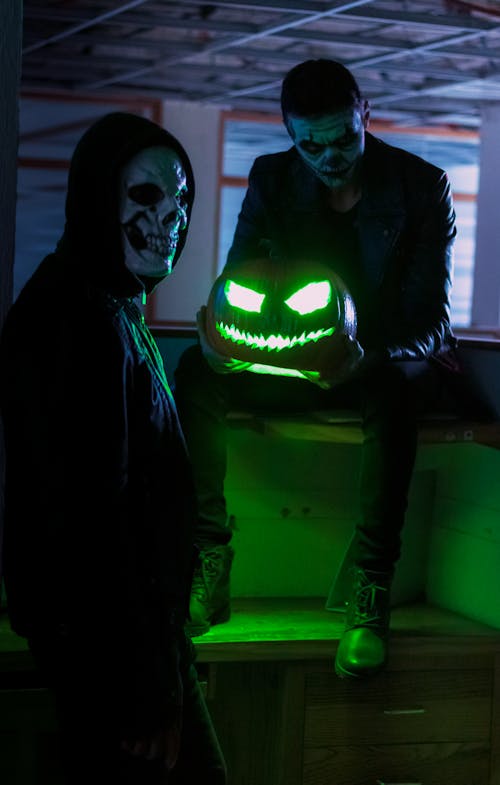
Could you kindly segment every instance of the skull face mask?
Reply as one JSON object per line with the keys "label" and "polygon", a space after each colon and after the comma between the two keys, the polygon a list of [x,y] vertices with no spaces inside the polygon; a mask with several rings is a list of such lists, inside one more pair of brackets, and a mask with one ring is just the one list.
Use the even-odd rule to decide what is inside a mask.
{"label": "skull face mask", "polygon": [[165,147],[150,147],[142,150],[123,167],[120,179],[120,220],[125,261],[127,268],[137,275],[156,277],[167,275],[171,272],[179,238],[179,232],[185,229],[187,224],[187,197],[186,174],[177,153]]}

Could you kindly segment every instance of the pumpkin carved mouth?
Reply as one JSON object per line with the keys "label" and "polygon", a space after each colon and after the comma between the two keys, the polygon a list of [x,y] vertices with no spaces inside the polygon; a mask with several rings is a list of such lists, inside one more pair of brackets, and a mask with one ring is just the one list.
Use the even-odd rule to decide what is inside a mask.
{"label": "pumpkin carved mouth", "polygon": [[229,325],[217,321],[216,326],[217,331],[225,340],[229,340],[237,344],[243,344],[253,349],[267,350],[268,352],[275,351],[279,352],[283,349],[289,349],[298,345],[303,346],[308,343],[313,342],[317,342],[322,338],[331,336],[335,331],[335,327],[320,329],[306,333],[305,331],[299,336],[294,336],[270,335],[266,337],[248,332],[238,329],[234,324]]}

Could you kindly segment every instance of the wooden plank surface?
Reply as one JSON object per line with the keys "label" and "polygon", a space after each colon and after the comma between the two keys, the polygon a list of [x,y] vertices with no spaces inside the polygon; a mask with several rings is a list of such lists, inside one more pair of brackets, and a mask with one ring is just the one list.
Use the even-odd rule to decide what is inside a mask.
{"label": "wooden plank surface", "polygon": [[491,737],[491,747],[492,745],[491,758],[490,785],[500,785],[500,653],[497,653],[495,660],[494,679],[492,699],[492,714]]}
{"label": "wooden plank surface", "polygon": [[[232,602],[232,617],[227,623],[214,626],[205,635],[194,638],[199,660],[262,659],[317,659],[332,660],[344,625],[344,615],[339,612],[325,611],[325,598],[235,598]],[[439,667],[440,657],[447,654],[463,666],[471,659],[480,667],[480,656],[484,653],[484,664],[491,659],[491,647],[500,646],[500,631],[486,625],[423,603],[393,608],[391,620],[391,646],[395,667],[410,667],[409,654],[414,653],[428,658],[429,667]]]}
{"label": "wooden plank surface", "polygon": [[[325,610],[325,597],[274,598],[234,598],[232,602],[232,616],[228,622],[212,627],[205,635],[193,638],[200,661],[320,659],[330,660],[334,653],[344,626],[344,614]],[[455,662],[464,664],[463,656],[474,658],[480,668],[480,655],[491,656],[492,647],[500,648],[500,631],[481,623],[424,603],[416,603],[393,608],[391,620],[391,647],[394,651],[394,661],[398,662],[398,653],[415,652],[420,656],[449,653]],[[0,670],[13,670],[29,663],[29,655],[25,642],[11,631],[6,613],[0,616]],[[463,652],[461,661],[457,647]]]}
{"label": "wooden plank surface", "polygon": [[360,683],[339,679],[333,671],[319,670],[311,667],[306,677],[306,704],[304,742],[306,747],[324,747],[329,745],[370,744],[397,744],[415,741],[430,743],[439,742],[487,742],[490,736],[491,714],[491,695],[493,676],[492,669],[434,670],[416,670],[412,673],[388,670]]}
{"label": "wooden plank surface", "polygon": [[[350,422],[320,422],[308,417],[292,419],[276,417],[262,419],[262,433],[288,438],[351,444],[361,444],[363,439],[360,423]],[[449,421],[427,421],[420,424],[418,434],[418,440],[420,444],[438,444],[469,443],[473,442],[493,447],[500,447],[500,423],[483,423],[471,421]],[[258,430],[257,426],[253,427]]]}
{"label": "wooden plank surface", "polygon": [[463,743],[376,745],[363,746],[353,745],[343,747],[331,746],[321,749],[306,749],[305,756],[303,785],[324,785],[329,782],[338,785],[360,785],[360,783],[414,785],[482,785],[488,784],[489,752],[487,743],[469,742]]}

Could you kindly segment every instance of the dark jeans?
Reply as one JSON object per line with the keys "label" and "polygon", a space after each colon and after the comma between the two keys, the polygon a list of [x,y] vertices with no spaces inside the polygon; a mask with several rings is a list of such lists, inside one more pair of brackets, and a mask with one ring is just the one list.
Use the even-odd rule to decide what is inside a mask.
{"label": "dark jeans", "polygon": [[[188,663],[182,670],[184,694],[180,753],[175,767],[168,773],[162,762],[134,756],[121,749],[119,696],[114,698],[102,674],[89,672],[87,657],[82,657],[81,649],[77,651],[70,644],[55,637],[39,636],[28,643],[37,665],[53,694],[59,727],[61,759],[65,785],[90,785],[94,783],[108,783],[112,785],[192,785],[197,782],[206,785],[226,785],[226,766],[212,722],[200,689],[195,666]],[[97,639],[94,646],[100,647]]]}
{"label": "dark jeans", "polygon": [[245,409],[269,413],[297,413],[315,409],[346,408],[360,410],[364,437],[360,489],[360,515],[355,532],[355,557],[358,564],[372,569],[391,570],[400,555],[400,535],[407,506],[408,491],[416,454],[418,413],[437,406],[442,394],[442,376],[430,361],[390,362],[378,365],[360,379],[326,391],[305,380],[246,372],[223,375],[212,372],[196,344],[181,356],[175,375],[174,396],[194,468],[200,512],[197,540],[202,547],[208,543],[228,543],[232,535],[228,528],[224,488],[226,469],[226,413],[231,410]]}

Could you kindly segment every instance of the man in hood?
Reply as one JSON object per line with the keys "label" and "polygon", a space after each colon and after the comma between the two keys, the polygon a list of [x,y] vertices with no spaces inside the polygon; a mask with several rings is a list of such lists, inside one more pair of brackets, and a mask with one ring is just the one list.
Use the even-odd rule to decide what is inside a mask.
{"label": "man in hood", "polygon": [[65,230],[55,250],[41,262],[9,311],[0,340],[0,405],[5,429],[6,461],[4,572],[9,618],[14,631],[26,638],[36,663],[53,691],[60,724],[64,770],[68,784],[107,781],[115,783],[225,782],[225,764],[196,679],[191,648],[184,634],[193,567],[193,527],[196,515],[193,481],[183,436],[161,358],[140,309],[147,295],[172,271],[184,247],[194,196],[194,179],[188,156],[176,138],[147,119],[127,113],[112,113],[100,119],[84,133],[72,157],[68,183]]}

